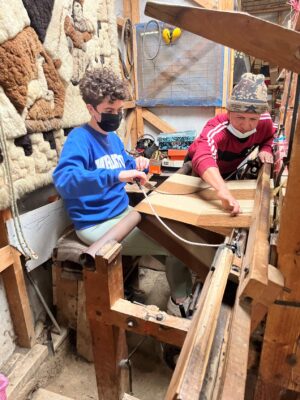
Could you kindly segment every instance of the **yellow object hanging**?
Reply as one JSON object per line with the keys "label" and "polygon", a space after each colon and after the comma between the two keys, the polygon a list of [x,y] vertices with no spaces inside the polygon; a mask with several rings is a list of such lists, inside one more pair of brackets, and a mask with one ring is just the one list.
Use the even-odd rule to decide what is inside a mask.
{"label": "yellow object hanging", "polygon": [[178,40],[179,37],[181,36],[182,32],[180,28],[177,27],[173,29],[164,28],[162,32],[162,37],[164,41],[167,45],[171,44]]}

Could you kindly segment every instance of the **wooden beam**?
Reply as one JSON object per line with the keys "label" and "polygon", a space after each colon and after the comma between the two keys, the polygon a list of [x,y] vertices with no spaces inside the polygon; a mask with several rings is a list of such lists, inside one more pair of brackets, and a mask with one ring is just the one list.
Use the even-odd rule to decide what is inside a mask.
{"label": "wooden beam", "polygon": [[147,109],[143,108],[145,109],[142,109],[142,117],[148,122],[161,132],[168,133],[172,133],[176,132],[176,129],[160,118],[158,117]]}
{"label": "wooden beam", "polygon": [[24,278],[23,269],[21,262],[19,253],[11,247],[13,263],[10,267],[6,268],[1,274],[3,280],[10,311],[15,333],[17,337],[17,342],[20,347],[31,348],[35,342],[35,338],[33,318],[29,302]]}
{"label": "wooden beam", "polygon": [[13,264],[14,260],[10,245],[8,245],[0,249],[0,273],[4,271],[7,267],[9,267]]}
{"label": "wooden beam", "polygon": [[204,378],[207,365],[219,314],[222,300],[232,262],[233,254],[228,248],[224,248],[220,252],[215,265],[216,271],[210,271],[204,285],[196,312],[193,317],[191,328],[189,330],[176,365],[166,396],[167,399],[185,399],[194,400],[199,399],[199,394],[204,381]]}
{"label": "wooden beam", "polygon": [[[126,130],[124,140],[124,147],[127,148],[129,141],[129,140],[131,137],[131,133],[135,119],[136,115],[134,111],[131,111],[129,115],[126,120]],[[131,148],[133,147],[132,145]]]}
{"label": "wooden beam", "polygon": [[[201,178],[193,176],[187,176],[180,174],[176,172],[160,185],[158,189],[161,192],[166,193],[171,195],[173,193],[178,196],[193,195],[193,194],[199,196],[200,199],[208,201],[214,200],[218,199],[215,189],[211,187],[205,182]],[[253,180],[233,181],[228,181],[227,185],[230,191],[236,199],[243,200],[254,199],[256,192],[257,182]]]}
{"label": "wooden beam", "polygon": [[278,304],[273,305],[270,309],[267,318],[266,330],[265,330],[263,346],[259,371],[259,378],[266,384],[270,384],[298,392],[300,391],[300,385],[299,381],[300,373],[300,362],[299,364],[300,353],[299,344],[300,308],[294,306],[282,303],[282,305]]}
{"label": "wooden beam", "polygon": [[93,362],[93,358],[92,343],[91,334],[89,324],[86,313],[86,298],[85,293],[84,282],[78,280],[78,292],[77,311],[77,315],[76,338],[76,349],[78,354],[83,357],[89,362]]}
{"label": "wooden beam", "polygon": [[229,331],[229,327],[231,322],[233,309],[232,307],[224,303],[222,303],[217,325],[216,331],[212,347],[206,372],[204,384],[202,388],[201,393],[199,397],[201,399],[218,399],[218,395],[222,381],[221,378],[223,372],[225,368],[226,360],[225,356],[228,343]]}
{"label": "wooden beam", "polygon": [[251,313],[251,332],[252,334],[267,313],[269,308],[275,301],[283,292],[284,286],[284,279],[282,273],[278,269],[271,265],[268,265],[268,283],[266,288],[263,293],[263,296],[256,300],[252,306]]}
{"label": "wooden beam", "polygon": [[261,14],[279,12],[287,11],[291,8],[288,6],[273,7],[275,6],[271,7],[269,7],[259,8],[260,7],[254,8],[250,8],[250,6],[247,10],[243,10],[251,14]]}
{"label": "wooden beam", "polygon": [[247,374],[247,368],[251,322],[250,310],[250,306],[240,301],[239,295],[240,293],[238,288],[234,307],[232,321],[229,327],[229,340],[225,355],[226,359],[225,364],[226,366],[224,372],[223,370],[222,382],[218,396],[215,398],[222,400],[232,399],[237,400],[244,400],[245,396],[245,390]]}
{"label": "wooden beam", "polygon": [[[189,176],[177,175],[175,174],[158,187],[158,191],[151,194],[148,199],[154,209],[158,214],[161,217],[208,229],[225,228],[249,227],[251,222],[254,202],[253,198],[249,193],[249,198],[244,200],[239,201],[243,212],[234,218],[222,208],[221,202],[217,200],[208,201],[200,197],[204,195],[204,188],[206,191],[207,185],[203,186],[203,182],[200,178]],[[153,215],[154,213],[147,200],[144,200],[136,206],[136,211]],[[171,195],[170,192],[164,194],[164,186],[168,187],[170,181],[174,181],[175,179],[179,180],[177,187],[178,191]],[[198,185],[199,190],[195,189],[188,191],[190,181],[192,186]],[[241,191],[244,184],[243,181],[239,181],[238,184]],[[213,191],[207,191],[213,196]],[[229,190],[231,190],[230,184],[228,183]],[[244,186],[249,186],[246,182]],[[178,194],[186,194],[183,196]],[[182,181],[186,183],[181,184]]]}
{"label": "wooden beam", "polygon": [[286,192],[281,213],[279,235],[277,248],[278,254],[278,267],[284,276],[285,286],[289,289],[283,292],[276,305],[272,306],[268,314],[260,365],[259,373],[263,382],[272,383],[291,390],[300,391],[300,360],[299,339],[300,313],[300,283],[299,279],[300,261],[299,229],[300,223],[300,176],[299,172],[300,168],[300,111],[298,108],[298,117],[289,167],[289,172]]}
{"label": "wooden beam", "polygon": [[127,109],[135,108],[135,101],[128,101],[124,102],[124,107],[122,108]]}
{"label": "wooden beam", "polygon": [[250,226],[246,251],[242,267],[242,273],[246,275],[242,285],[241,294],[242,297],[247,297],[257,301],[264,297],[264,292],[268,284],[268,264],[269,250],[270,246],[268,241],[269,235],[270,197],[271,193],[270,188],[270,182],[271,164],[264,164],[261,170],[257,183],[257,189],[254,204],[251,226]]}
{"label": "wooden beam", "polygon": [[[300,52],[299,48],[300,34],[297,32],[244,13],[236,12],[215,10],[162,3],[146,2],[145,15],[155,18],[199,35],[208,39],[274,64],[296,72],[300,74]],[[244,37],[245,28],[248,36]]]}
{"label": "wooden beam", "polygon": [[136,107],[135,111],[136,115],[136,119],[137,139],[138,139],[144,135],[144,124],[142,112],[142,108],[140,107]]}
{"label": "wooden beam", "polygon": [[[214,257],[215,252],[215,248],[202,248],[187,244],[174,237],[169,231],[167,231],[155,217],[148,215],[144,215],[141,222],[138,227],[154,240],[157,241],[171,253],[196,273],[200,280],[204,282]],[[194,227],[178,222],[169,220],[165,220],[165,223],[174,231],[179,235],[190,241],[198,242],[223,243],[223,237],[200,228],[196,229]]]}
{"label": "wooden beam", "polygon": [[91,271],[84,269],[84,276],[86,299],[86,309],[92,336],[94,362],[98,389],[98,395],[100,400],[118,400],[123,397],[128,388],[128,368],[121,368],[120,362],[127,359],[127,349],[125,331],[116,327],[108,325],[104,322],[102,317],[103,313],[107,313],[118,298],[124,297],[121,257],[120,251],[122,246],[116,243],[106,247],[105,254],[98,251],[96,257],[96,271]]}
{"label": "wooden beam", "polygon": [[187,319],[183,319],[169,315],[164,312],[154,308],[154,311],[152,306],[143,306],[135,304],[123,299],[119,299],[115,303],[108,314],[103,316],[105,323],[111,324],[132,332],[142,335],[149,335],[163,342],[168,343],[180,347],[182,346],[190,326],[191,321]]}
{"label": "wooden beam", "polygon": [[[2,254],[0,264],[0,270],[6,292],[10,312],[14,327],[14,331],[17,337],[17,342],[20,347],[31,348],[35,342],[34,325],[33,318],[27,293],[22,264],[20,258],[20,253],[8,244],[8,240],[6,227],[5,223],[7,219],[11,217],[10,210],[5,210],[0,213],[0,246]],[[10,250],[7,249],[9,245]]]}
{"label": "wooden beam", "polygon": [[193,0],[195,3],[201,7],[206,8],[212,8],[216,9],[218,6],[218,0]]}

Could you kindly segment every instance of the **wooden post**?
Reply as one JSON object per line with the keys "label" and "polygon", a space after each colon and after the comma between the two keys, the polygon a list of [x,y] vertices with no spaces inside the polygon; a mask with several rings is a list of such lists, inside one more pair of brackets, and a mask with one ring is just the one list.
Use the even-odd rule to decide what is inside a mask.
{"label": "wooden post", "polygon": [[3,280],[10,311],[17,340],[18,345],[22,347],[29,348],[33,346],[35,339],[33,318],[28,298],[20,256],[19,252],[10,246],[9,246],[5,223],[5,220],[9,217],[7,211],[2,211],[0,218],[0,247],[2,254],[5,252],[5,257],[1,257],[0,264],[0,270]]}
{"label": "wooden post", "polygon": [[228,248],[224,248],[220,252],[215,265],[215,270],[211,270],[207,277],[199,300],[198,307],[192,321],[192,323],[181,351],[166,397],[168,399],[184,399],[188,400],[198,399],[203,382],[211,348],[217,324],[218,316],[220,311],[222,299],[230,270],[232,264],[233,254]]}
{"label": "wooden post", "polygon": [[271,164],[264,164],[261,170],[257,183],[257,189],[254,204],[254,210],[257,210],[252,215],[252,220],[249,233],[246,253],[243,262],[243,272],[246,276],[243,282],[241,293],[242,297],[247,297],[256,300],[264,297],[264,292],[268,284],[268,267],[269,245],[268,239],[269,233],[270,197],[270,180]]}
{"label": "wooden post", "polygon": [[[299,335],[300,313],[300,282],[299,278],[300,260],[300,242],[299,238],[300,214],[300,135],[300,114],[298,109],[298,118],[289,168],[287,187],[281,214],[278,244],[278,266],[284,277],[285,281],[285,286],[289,290],[284,292],[280,298],[271,309],[268,315],[261,358],[259,374],[262,381],[267,384],[272,384],[300,392],[300,362]],[[259,397],[258,391],[255,399],[266,399],[269,397]]]}
{"label": "wooden post", "polygon": [[118,400],[123,397],[126,387],[128,381],[127,376],[128,372],[126,368],[121,368],[120,364],[121,360],[126,360],[127,356],[127,349],[125,331],[117,327],[106,324],[106,315],[108,315],[113,304],[120,298],[124,298],[121,256],[121,244],[114,243],[108,245],[101,249],[102,253],[96,255],[96,271],[90,271],[84,268],[84,277],[86,297],[86,309],[91,331],[93,347],[93,352],[98,391],[99,400]]}

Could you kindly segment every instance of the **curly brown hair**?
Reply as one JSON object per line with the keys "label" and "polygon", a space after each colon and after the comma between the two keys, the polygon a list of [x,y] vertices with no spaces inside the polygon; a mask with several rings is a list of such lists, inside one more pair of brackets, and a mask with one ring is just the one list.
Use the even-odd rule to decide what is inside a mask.
{"label": "curly brown hair", "polygon": [[98,68],[91,71],[87,71],[84,75],[80,82],[79,86],[81,94],[83,99],[86,104],[90,104],[95,107],[102,102],[105,98],[109,98],[109,102],[113,102],[117,100],[124,100],[130,97],[129,95],[127,83],[120,78],[112,71],[106,68],[102,69]]}

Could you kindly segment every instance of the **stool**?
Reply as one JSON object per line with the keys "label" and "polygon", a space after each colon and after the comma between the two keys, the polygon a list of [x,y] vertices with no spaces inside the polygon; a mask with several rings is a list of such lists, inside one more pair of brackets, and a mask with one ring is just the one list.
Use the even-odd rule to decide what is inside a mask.
{"label": "stool", "polygon": [[[79,263],[79,258],[81,254],[87,250],[88,246],[79,240],[73,227],[69,227],[63,235],[58,241],[56,246],[53,251],[53,301],[57,311],[57,319],[60,324],[76,331],[76,347],[77,353],[91,363],[93,359],[90,330],[86,315],[86,299],[83,278],[82,266]],[[131,266],[132,257],[124,256],[122,258],[124,269],[124,281],[130,277],[137,280],[137,268]]]}

